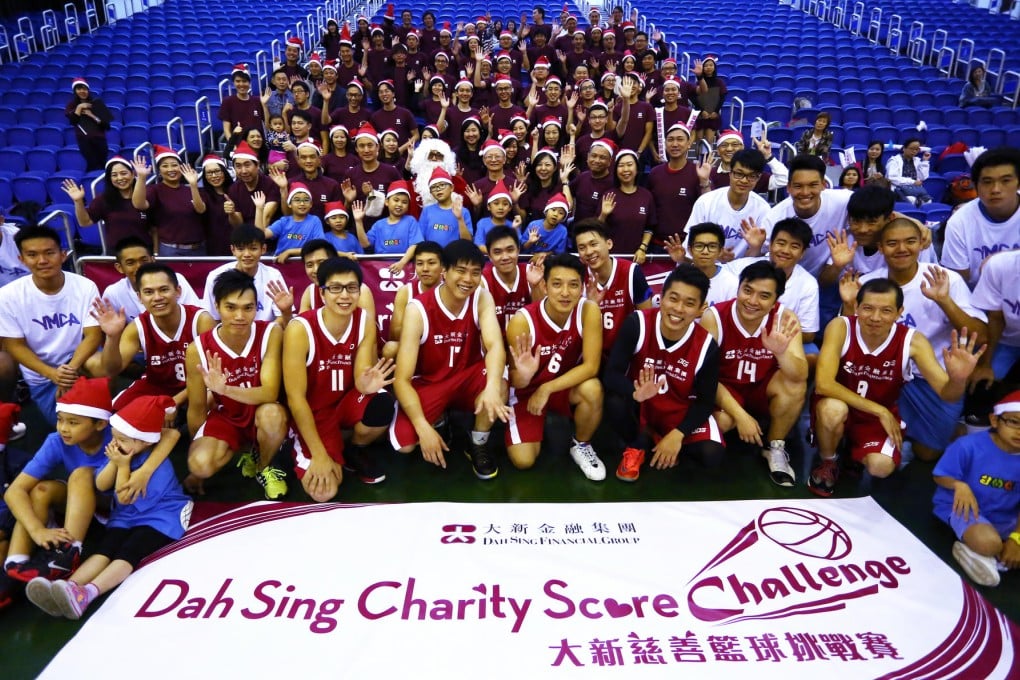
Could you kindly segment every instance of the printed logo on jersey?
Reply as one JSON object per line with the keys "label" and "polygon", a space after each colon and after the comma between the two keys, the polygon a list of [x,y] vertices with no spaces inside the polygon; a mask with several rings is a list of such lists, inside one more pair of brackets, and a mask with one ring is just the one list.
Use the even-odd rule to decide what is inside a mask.
{"label": "printed logo on jersey", "polygon": [[57,312],[51,315],[44,315],[40,318],[33,318],[32,321],[40,326],[45,330],[49,330],[58,329],[74,325],[81,325],[80,320],[72,313],[68,314]]}

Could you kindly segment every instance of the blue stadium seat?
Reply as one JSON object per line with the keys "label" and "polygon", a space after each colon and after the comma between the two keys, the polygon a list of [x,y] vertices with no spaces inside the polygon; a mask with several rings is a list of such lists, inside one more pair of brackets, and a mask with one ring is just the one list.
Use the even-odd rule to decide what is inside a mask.
{"label": "blue stadium seat", "polygon": [[866,148],[873,138],[870,128],[865,125],[844,125],[844,146],[861,147]]}
{"label": "blue stadium seat", "polygon": [[19,174],[25,171],[26,167],[25,153],[27,149],[23,147],[10,146],[5,148],[0,149],[0,171]]}
{"label": "blue stadium seat", "polygon": [[37,147],[26,152],[26,164],[28,172],[49,174],[57,171],[57,163],[56,154],[54,149]]}
{"label": "blue stadium seat", "polygon": [[885,106],[873,105],[868,110],[868,124],[873,127],[880,125],[893,125],[893,120],[892,111]]}
{"label": "blue stadium seat", "polygon": [[83,174],[78,172],[59,172],[49,176],[45,181],[45,185],[48,196],[52,202],[57,203],[65,202],[69,199],[62,187],[65,180],[70,179],[81,185]]}
{"label": "blue stadium seat", "polygon": [[18,108],[17,113],[17,123],[20,125],[36,125],[43,117],[43,113],[44,107],[23,102]]}
{"label": "blue stadium seat", "polygon": [[898,127],[904,127],[916,124],[919,119],[918,112],[914,107],[896,107],[891,110],[891,124]]}
{"label": "blue stadium seat", "polygon": [[149,120],[149,105],[132,104],[125,107],[122,111],[122,121],[125,125],[134,124],[148,124]]}
{"label": "blue stadium seat", "polygon": [[957,140],[963,142],[969,147],[975,147],[983,144],[981,133],[977,128],[971,127],[957,127],[954,131]]}
{"label": "blue stadium seat", "polygon": [[970,110],[957,107],[945,109],[943,117],[943,124],[951,128],[962,126],[969,124]]}
{"label": "blue stadium seat", "polygon": [[941,201],[949,183],[945,178],[937,175],[931,175],[928,179],[924,180],[923,185],[928,194],[937,202]]}
{"label": "blue stadium seat", "polygon": [[37,145],[56,147],[62,147],[64,144],[64,129],[56,126],[43,125],[35,128],[35,140]]}
{"label": "blue stadium seat", "polygon": [[859,106],[843,106],[841,114],[842,122],[844,126],[853,125],[867,125],[869,112],[865,107]]}
{"label": "blue stadium seat", "polygon": [[859,90],[853,90],[843,89],[841,97],[843,107],[850,106],[857,106],[864,107],[868,105],[868,103],[863,92]]}
{"label": "blue stadium seat", "polygon": [[926,141],[927,145],[933,148],[944,148],[953,143],[954,139],[952,132],[949,128],[941,126],[929,126],[926,135]]}
{"label": "blue stadium seat", "polygon": [[833,89],[834,90],[819,90],[814,101],[816,107],[821,108],[840,107],[842,103],[841,93],[837,90]]}
{"label": "blue stadium seat", "polygon": [[[929,203],[921,206],[921,211],[925,216],[925,222],[935,222],[940,223],[948,220],[952,213],[952,207],[946,204],[939,202],[936,198],[936,202]],[[934,197],[936,195],[930,194]]]}
{"label": "blue stadium seat", "polygon": [[51,106],[43,110],[42,121],[45,125],[58,126],[66,126],[69,122],[64,112],[63,107]]}
{"label": "blue stadium seat", "polygon": [[918,120],[924,120],[929,127],[934,126],[942,126],[944,119],[944,112],[942,109],[935,107],[925,107],[918,110],[917,113]]}
{"label": "blue stadium seat", "polygon": [[56,150],[56,159],[58,168],[63,172],[86,172],[87,164],[84,158],[77,147],[64,147]]}
{"label": "blue stadium seat", "polygon": [[14,201],[13,191],[10,180],[8,178],[0,176],[0,210],[5,212],[13,205]]}
{"label": "blue stadium seat", "polygon": [[6,106],[0,106],[0,126],[7,127],[12,126],[17,124],[17,112],[14,107]]}
{"label": "blue stadium seat", "polygon": [[966,110],[968,114],[967,124],[980,129],[984,127],[993,125],[996,121],[995,117],[991,110],[980,108],[970,108]]}
{"label": "blue stadium seat", "polygon": [[1007,145],[1007,130],[1000,128],[986,128],[980,131],[980,145],[990,149]]}
{"label": "blue stadium seat", "polygon": [[147,123],[145,124],[126,124],[120,128],[121,139],[120,145],[126,154],[131,154],[136,147],[149,141],[149,127]]}
{"label": "blue stadium seat", "polygon": [[939,159],[936,165],[939,173],[945,175],[952,172],[969,172],[970,166],[963,154],[951,154]]}
{"label": "blue stadium seat", "polygon": [[49,202],[44,180],[43,176],[36,174],[21,174],[12,180],[12,187],[15,199],[19,202],[34,202],[44,207]]}
{"label": "blue stadium seat", "polygon": [[935,106],[936,100],[934,93],[924,91],[912,90],[911,99],[913,106],[918,107],[916,108],[931,106]]}

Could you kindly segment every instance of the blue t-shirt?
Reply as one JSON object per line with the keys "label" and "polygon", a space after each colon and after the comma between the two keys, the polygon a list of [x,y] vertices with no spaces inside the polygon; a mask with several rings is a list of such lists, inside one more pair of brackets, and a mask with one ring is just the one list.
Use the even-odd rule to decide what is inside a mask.
{"label": "blue t-shirt", "polygon": [[364,254],[364,251],[356,235],[347,230],[343,238],[339,237],[336,233],[331,230],[324,234],[324,239],[333,244],[336,248],[338,252],[352,252],[358,254]]}
{"label": "blue t-shirt", "polygon": [[[190,520],[192,501],[184,492],[175,474],[170,459],[165,459],[152,474],[146,487],[145,494],[129,505],[121,505],[114,494],[108,527],[126,529],[142,526],[148,526],[175,540],[183,536]],[[151,454],[151,449],[132,458],[130,465],[132,472],[142,466]]]}
{"label": "blue t-shirt", "polygon": [[416,245],[424,240],[417,221],[409,215],[404,215],[395,224],[391,224],[387,218],[376,221],[366,235],[370,241],[376,254],[396,254],[403,255],[411,245]]}
{"label": "blue t-shirt", "polygon": [[22,472],[36,479],[53,478],[54,472],[62,467],[68,474],[81,467],[91,467],[97,470],[103,467],[107,460],[105,453],[106,448],[110,441],[112,436],[110,427],[106,427],[102,432],[102,443],[95,454],[89,455],[77,445],[65,445],[58,433],[53,433],[47,436],[40,448],[24,468]]}
{"label": "blue t-shirt", "polygon": [[[441,208],[437,203],[424,207],[418,221],[419,228],[424,240],[436,242],[444,246],[460,238],[460,229],[458,220],[454,217],[452,209]],[[462,210],[462,216],[470,234],[473,230],[473,222],[469,211],[465,206]]]}
{"label": "blue t-shirt", "polygon": [[300,249],[307,241],[314,239],[320,239],[324,237],[322,222],[317,216],[309,214],[299,222],[294,220],[293,216],[285,216],[274,222],[269,228],[278,240],[275,255],[279,255],[287,250],[296,248]]}
{"label": "blue t-shirt", "polygon": [[[933,476],[945,476],[965,482],[974,494],[980,514],[997,528],[1001,534],[1007,534],[1015,528],[1020,510],[1020,454],[1007,453],[995,445],[988,432],[980,432],[962,437],[950,444],[933,470]],[[945,521],[952,515],[954,491],[938,486],[933,497],[934,513]]]}
{"label": "blue t-shirt", "polygon": [[[473,242],[480,247],[486,247],[487,233],[496,226],[491,217],[485,217],[480,219],[476,227]],[[505,226],[512,229],[512,222],[505,220],[503,224],[497,226]]]}
{"label": "blue t-shirt", "polygon": [[[529,224],[523,232],[521,237],[522,243],[521,252],[525,254],[544,253],[552,253],[556,254],[565,252],[567,244],[567,228],[562,222],[551,230],[547,230],[544,225],[544,220],[535,220]],[[523,245],[530,237],[531,230],[537,226],[539,233],[539,240],[530,246]]]}

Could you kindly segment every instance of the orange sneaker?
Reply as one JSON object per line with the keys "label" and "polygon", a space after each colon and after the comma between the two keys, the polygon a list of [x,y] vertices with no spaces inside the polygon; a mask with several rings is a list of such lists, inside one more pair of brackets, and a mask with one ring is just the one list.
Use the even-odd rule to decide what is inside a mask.
{"label": "orange sneaker", "polygon": [[623,453],[622,459],[616,471],[616,476],[619,480],[627,482],[634,482],[639,478],[640,468],[644,461],[646,454],[643,449],[631,448],[626,448]]}

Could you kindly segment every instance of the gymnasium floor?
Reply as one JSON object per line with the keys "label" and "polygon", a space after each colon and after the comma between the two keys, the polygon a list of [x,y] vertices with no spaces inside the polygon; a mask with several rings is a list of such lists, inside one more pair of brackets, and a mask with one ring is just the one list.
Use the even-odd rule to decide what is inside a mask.
{"label": "gymnasium floor", "polygon": [[[618,459],[602,430],[594,442],[609,470],[608,479],[600,484],[586,480],[568,455],[569,437],[565,422],[549,420],[543,452],[533,470],[517,471],[502,457],[499,476],[487,482],[475,479],[459,444],[451,447],[446,471],[425,463],[418,453],[407,457],[392,453],[386,458],[388,478],[379,485],[369,486],[345,477],[338,500],[355,503],[378,503],[440,501],[521,503],[526,502],[714,501],[757,498],[764,499],[814,498],[802,483],[793,489],[783,489],[769,482],[764,462],[751,451],[730,447],[730,460],[724,469],[708,471],[686,460],[668,473],[644,469],[637,484],[620,483],[613,475]],[[932,516],[930,500],[934,487],[931,477],[932,465],[914,461],[890,480],[877,480],[866,490],[861,483],[843,479],[836,493],[843,496],[870,495],[954,569],[958,568],[950,553],[953,537],[950,530]],[[0,676],[7,680],[34,677],[76,632],[81,623],[50,618],[23,599],[0,614]],[[207,483],[205,502],[237,504],[263,499],[260,487],[231,466]],[[1020,623],[1020,575],[1006,574],[999,588],[978,588],[984,596],[1014,621]],[[30,449],[41,440],[37,414],[30,405],[25,414],[30,434],[18,444]],[[808,462],[803,451],[791,447],[799,482],[806,478]],[[307,501],[297,481],[290,477],[289,501]],[[174,463],[180,473],[185,469],[185,446],[174,452]],[[198,507],[198,515],[207,516],[216,506]],[[493,438],[502,441],[502,431]]]}

